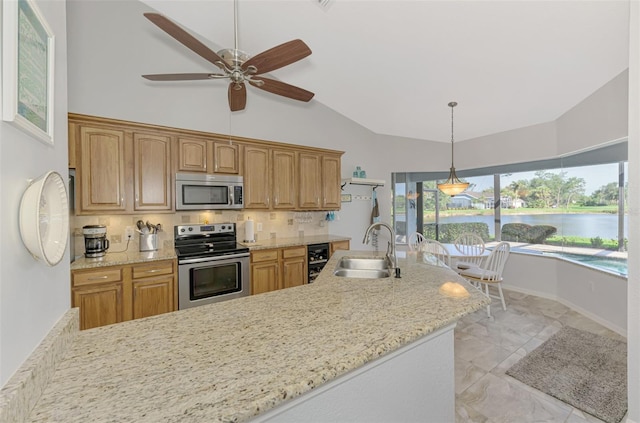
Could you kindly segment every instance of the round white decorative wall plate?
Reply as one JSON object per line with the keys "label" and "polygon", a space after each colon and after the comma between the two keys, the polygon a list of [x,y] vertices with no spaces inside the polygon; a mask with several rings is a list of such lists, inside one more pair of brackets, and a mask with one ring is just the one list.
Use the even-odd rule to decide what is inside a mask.
{"label": "round white decorative wall plate", "polygon": [[49,266],[54,266],[58,264],[64,255],[68,239],[69,221],[69,209],[67,192],[61,175],[54,171],[49,171],[30,183],[23,194],[20,206],[19,221],[20,231],[23,242],[33,257],[44,262]]}

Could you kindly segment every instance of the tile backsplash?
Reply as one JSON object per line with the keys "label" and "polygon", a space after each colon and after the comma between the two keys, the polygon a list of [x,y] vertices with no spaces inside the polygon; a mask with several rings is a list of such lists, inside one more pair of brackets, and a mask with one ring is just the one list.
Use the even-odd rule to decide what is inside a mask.
{"label": "tile backsplash", "polygon": [[328,234],[328,226],[325,220],[326,212],[276,212],[247,210],[233,211],[217,211],[177,212],[173,214],[143,213],[131,215],[70,216],[70,226],[75,238],[75,256],[82,256],[84,252],[84,240],[82,232],[83,226],[99,224],[106,226],[107,234],[110,244],[109,252],[134,251],[139,250],[139,234],[135,231],[133,237],[127,246],[126,227],[131,226],[135,229],[137,220],[162,225],[162,229],[158,234],[158,249],[173,248],[174,226],[188,224],[236,222],[238,241],[242,241],[245,235],[244,228],[245,223],[250,217],[254,222],[254,230],[256,241],[264,240],[272,238],[285,238]]}

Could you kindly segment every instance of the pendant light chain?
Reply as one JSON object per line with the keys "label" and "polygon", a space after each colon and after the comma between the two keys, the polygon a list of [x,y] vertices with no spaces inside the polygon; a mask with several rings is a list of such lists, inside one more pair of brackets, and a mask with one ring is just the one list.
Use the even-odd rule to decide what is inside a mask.
{"label": "pendant light chain", "polygon": [[452,161],[451,166],[453,169],[454,165],[454,107],[457,106],[457,102],[451,102],[447,105],[451,108],[451,156],[452,158],[451,163]]}

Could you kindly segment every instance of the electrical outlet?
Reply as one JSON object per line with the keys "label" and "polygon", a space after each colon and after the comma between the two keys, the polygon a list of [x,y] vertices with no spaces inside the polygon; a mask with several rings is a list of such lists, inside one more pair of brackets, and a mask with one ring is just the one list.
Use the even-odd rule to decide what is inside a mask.
{"label": "electrical outlet", "polygon": [[133,238],[134,234],[134,230],[133,226],[127,226],[125,229],[125,238],[128,239]]}
{"label": "electrical outlet", "polygon": [[263,230],[263,226],[262,222],[257,222],[257,228],[256,228],[258,232],[261,232]]}

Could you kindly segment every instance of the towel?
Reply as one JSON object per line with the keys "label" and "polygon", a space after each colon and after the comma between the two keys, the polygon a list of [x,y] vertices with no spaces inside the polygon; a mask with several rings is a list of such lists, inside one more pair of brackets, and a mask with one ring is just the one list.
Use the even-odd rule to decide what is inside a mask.
{"label": "towel", "polygon": [[372,193],[372,198],[373,206],[371,216],[371,223],[374,223],[379,221],[379,215],[380,217],[378,202],[376,193],[375,188]]}

